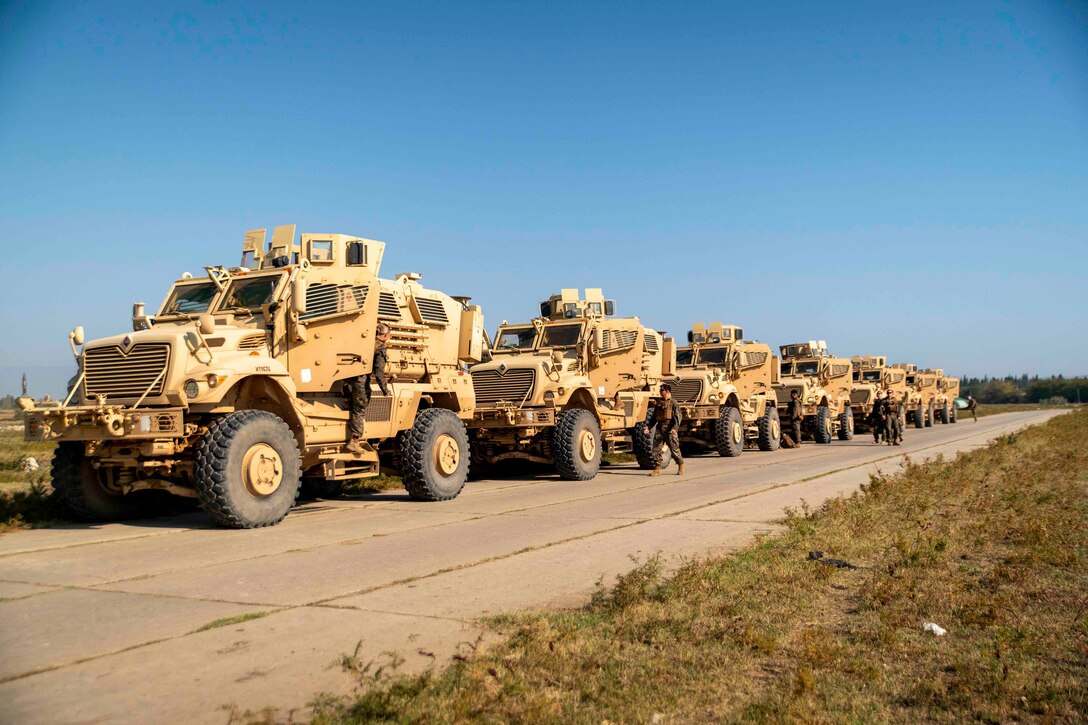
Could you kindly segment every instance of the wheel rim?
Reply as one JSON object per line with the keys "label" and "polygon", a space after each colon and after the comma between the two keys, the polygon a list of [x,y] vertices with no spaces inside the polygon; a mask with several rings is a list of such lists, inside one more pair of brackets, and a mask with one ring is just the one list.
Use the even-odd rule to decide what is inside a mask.
{"label": "wheel rim", "polygon": [[824,422],[824,428],[827,435],[830,436],[832,429],[832,422],[830,417],[825,417]]}
{"label": "wheel rim", "polygon": [[596,442],[595,437],[591,431],[584,430],[579,433],[578,448],[580,456],[584,462],[588,462],[592,461],[596,453]]}
{"label": "wheel rim", "polygon": [[434,461],[436,469],[444,476],[448,477],[454,474],[458,469],[460,458],[460,449],[456,440],[451,436],[447,434],[442,434],[436,442],[434,449]]}
{"label": "wheel rim", "polygon": [[732,425],[731,433],[732,437],[734,443],[741,443],[743,439],[743,432],[741,424],[738,422],[734,421]]}
{"label": "wheel rim", "polygon": [[273,447],[265,443],[257,443],[246,452],[242,464],[242,476],[245,487],[252,496],[264,498],[270,495],[277,490],[283,479],[283,465],[281,457]]}
{"label": "wheel rim", "polygon": [[772,437],[776,439],[780,437],[780,425],[778,420],[773,420],[772,422],[771,429]]}

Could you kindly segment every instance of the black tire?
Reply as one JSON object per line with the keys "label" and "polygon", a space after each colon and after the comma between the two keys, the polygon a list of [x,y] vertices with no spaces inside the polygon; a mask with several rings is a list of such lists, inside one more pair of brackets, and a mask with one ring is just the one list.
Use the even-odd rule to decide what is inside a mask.
{"label": "black tire", "polygon": [[412,499],[423,501],[441,501],[455,498],[462,490],[468,477],[471,455],[468,435],[463,422],[452,411],[441,408],[428,408],[418,412],[413,427],[404,433],[400,443],[400,468],[403,485]]}
{"label": "black tire", "polygon": [[949,424],[949,409],[946,403],[938,412],[938,417],[939,421],[943,424]]}
{"label": "black tire", "polygon": [[925,414],[925,427],[932,427],[934,423],[934,407],[932,403],[926,408]]}
{"label": "black tire", "polygon": [[768,405],[764,416],[761,417],[758,422],[758,446],[761,451],[773,451],[778,450],[781,444],[781,427],[779,413],[776,407]]}
{"label": "black tire", "polygon": [[198,443],[194,475],[197,494],[203,508],[216,524],[232,528],[258,528],[278,524],[295,504],[300,488],[301,466],[297,442],[291,430],[281,418],[270,412],[247,409],[233,412],[215,420]]}
{"label": "black tire", "polygon": [[98,470],[93,467],[90,460],[85,454],[85,446],[82,442],[64,441],[58,444],[51,465],[52,485],[58,499],[69,514],[76,520],[88,522],[114,521],[135,518],[148,513],[145,501],[135,494],[124,495],[112,493],[101,484]]}
{"label": "black tire", "polygon": [[852,408],[847,406],[841,415],[839,422],[840,426],[837,434],[839,439],[843,441],[848,441],[854,439],[854,420]]}
{"label": "black tire", "polygon": [[721,409],[715,427],[715,440],[718,453],[724,457],[737,457],[743,453],[745,434],[744,423],[740,411],[735,408],[727,406]]}
{"label": "black tire", "polygon": [[332,499],[339,498],[343,492],[343,481],[335,480],[331,480],[318,476],[307,476],[302,479],[300,489],[300,496],[305,499]]}
{"label": "black tire", "polygon": [[819,406],[815,420],[815,427],[813,433],[814,441],[819,444],[830,444],[832,440],[832,415],[829,407],[825,405]]}
{"label": "black tire", "polygon": [[589,480],[595,477],[600,466],[601,456],[601,437],[599,424],[591,412],[581,409],[573,409],[561,412],[558,416],[553,434],[553,452],[556,469],[562,479],[569,480]]}
{"label": "black tire", "polygon": [[914,427],[919,429],[925,427],[924,411],[921,403],[919,403],[913,412],[913,419]]}
{"label": "black tire", "polygon": [[628,430],[632,441],[632,448],[640,469],[649,470],[657,467],[659,462],[656,458],[652,447],[653,439],[653,435],[652,430],[649,434],[644,431],[643,424],[639,424]]}

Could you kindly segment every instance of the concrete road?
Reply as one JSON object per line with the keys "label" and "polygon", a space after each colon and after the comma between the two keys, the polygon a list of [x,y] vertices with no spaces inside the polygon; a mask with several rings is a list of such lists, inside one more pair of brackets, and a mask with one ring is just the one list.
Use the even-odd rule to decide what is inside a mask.
{"label": "concrete road", "polygon": [[[565,482],[552,477],[474,482],[453,502],[413,503],[401,492],[300,506],[278,527],[252,531],[215,530],[198,514],[129,523],[22,531],[0,537],[0,721],[57,723],[119,721],[227,721],[230,707],[255,710],[270,706],[300,715],[317,692],[349,693],[353,684],[338,660],[357,651],[362,662],[387,663],[395,652],[402,671],[419,669],[470,652],[483,633],[476,619],[486,614],[583,603],[597,586],[658,551],[670,559],[735,548],[776,529],[784,507],[821,501],[856,489],[872,472],[896,470],[905,454],[915,460],[972,449],[1008,432],[1049,419],[1054,412],[1024,412],[906,432],[908,442],[898,449],[872,445],[870,437],[771,453],[748,451],[735,460],[711,456],[690,459],[686,475],[652,478],[632,465],[607,467],[591,482]],[[256,613],[266,616],[240,623],[201,629],[217,620]]]}

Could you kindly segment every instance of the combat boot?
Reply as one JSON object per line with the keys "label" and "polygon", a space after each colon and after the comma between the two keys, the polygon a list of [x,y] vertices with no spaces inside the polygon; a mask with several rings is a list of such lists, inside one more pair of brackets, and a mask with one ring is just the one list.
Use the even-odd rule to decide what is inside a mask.
{"label": "combat boot", "polygon": [[361,438],[353,438],[345,445],[345,450],[352,453],[361,454],[365,452],[365,448],[363,446]]}
{"label": "combat boot", "polygon": [[661,468],[657,467],[651,471],[649,475],[652,476],[657,476],[661,475]]}
{"label": "combat boot", "polygon": [[679,463],[678,466],[677,475],[683,475],[685,470],[685,464],[683,463]]}

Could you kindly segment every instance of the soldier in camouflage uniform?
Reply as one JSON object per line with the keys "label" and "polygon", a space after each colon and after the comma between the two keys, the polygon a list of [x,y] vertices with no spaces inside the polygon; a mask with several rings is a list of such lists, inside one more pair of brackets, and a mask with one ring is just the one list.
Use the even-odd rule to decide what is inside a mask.
{"label": "soldier in camouflage uniform", "polygon": [[877,390],[872,411],[870,415],[870,424],[873,432],[874,444],[881,444],[881,439],[885,435],[886,422],[886,400],[881,397],[881,392]]}
{"label": "soldier in camouflage uniform", "polygon": [[802,425],[804,418],[804,409],[797,390],[792,390],[790,394],[790,399],[786,411],[787,423],[790,427],[790,433],[793,439],[795,446],[799,447],[801,443]]}
{"label": "soldier in camouflage uniform", "polygon": [[884,404],[885,420],[885,437],[887,445],[900,445],[903,438],[902,429],[900,423],[900,405],[899,401],[895,399],[895,394],[893,390],[889,390]]}
{"label": "soldier in camouflage uniform", "polygon": [[667,384],[660,385],[661,399],[655,402],[653,406],[649,411],[644,422],[644,431],[648,435],[652,426],[655,429],[651,448],[657,463],[650,475],[657,476],[661,474],[660,465],[659,447],[664,445],[668,448],[678,465],[677,475],[682,475],[685,468],[683,458],[680,451],[678,435],[678,427],[681,421],[681,414],[671,397],[671,386]]}
{"label": "soldier in camouflage uniform", "polygon": [[380,323],[376,329],[374,354],[370,374],[357,376],[351,380],[351,410],[349,422],[350,440],[346,447],[348,451],[361,454],[365,450],[363,446],[366,410],[371,398],[371,377],[376,382],[383,396],[389,395],[385,370],[387,362],[387,353],[385,347],[391,332],[388,325]]}

